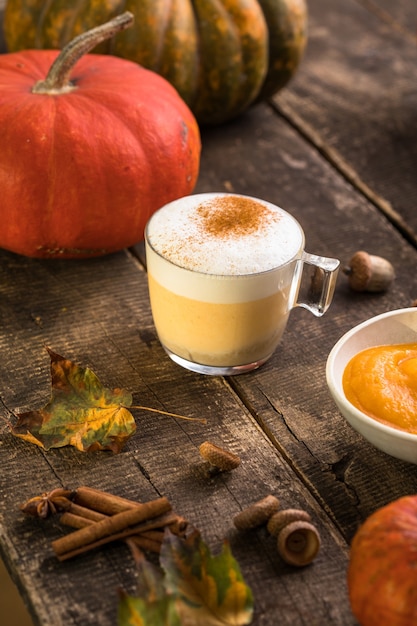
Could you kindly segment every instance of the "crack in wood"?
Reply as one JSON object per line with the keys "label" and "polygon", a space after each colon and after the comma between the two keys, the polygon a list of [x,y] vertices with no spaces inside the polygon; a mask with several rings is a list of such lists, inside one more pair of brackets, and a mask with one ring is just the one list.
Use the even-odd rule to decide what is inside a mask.
{"label": "crack in wood", "polygon": [[360,502],[360,500],[355,489],[351,486],[346,478],[346,474],[352,464],[353,460],[351,455],[343,455],[339,460],[334,463],[328,465],[329,470],[333,475],[337,481],[341,483],[348,493],[350,498],[353,505],[358,505]]}
{"label": "crack in wood", "polygon": [[394,19],[392,15],[382,8],[373,2],[373,0],[355,0],[368,11],[373,14],[384,23],[389,25],[392,29],[400,33],[408,39],[415,44],[417,43],[417,38],[416,34],[409,30],[405,28],[398,22]]}
{"label": "crack in wood", "polygon": [[142,465],[138,459],[135,459],[135,462],[139,470],[148,482],[153,485],[151,479],[150,475],[143,465]]}

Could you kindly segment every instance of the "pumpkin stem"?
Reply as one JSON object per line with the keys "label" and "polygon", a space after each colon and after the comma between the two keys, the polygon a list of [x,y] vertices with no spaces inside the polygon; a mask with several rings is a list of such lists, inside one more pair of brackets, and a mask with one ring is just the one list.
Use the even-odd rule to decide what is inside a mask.
{"label": "pumpkin stem", "polygon": [[64,47],[52,65],[45,79],[37,82],[32,89],[32,93],[54,95],[70,91],[75,88],[70,82],[69,77],[72,70],[77,61],[100,43],[112,37],[119,32],[128,28],[133,24],[134,16],[131,12],[127,11],[122,14],[103,24],[77,36]]}

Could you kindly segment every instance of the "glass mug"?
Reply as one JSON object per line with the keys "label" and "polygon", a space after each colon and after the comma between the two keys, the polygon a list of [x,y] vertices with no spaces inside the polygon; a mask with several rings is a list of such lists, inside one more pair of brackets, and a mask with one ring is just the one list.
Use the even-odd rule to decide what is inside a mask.
{"label": "glass mug", "polygon": [[236,194],[216,192],[186,196],[163,206],[149,220],[145,230],[146,253],[150,300],[155,327],[161,344],[173,361],[188,369],[199,373],[217,375],[232,375],[250,371],[264,364],[274,352],[284,332],[291,309],[297,306],[306,308],[319,317],[330,307],[340,262],[336,259],[309,254],[304,251],[305,238],[302,228],[292,216],[277,206],[259,199]]}

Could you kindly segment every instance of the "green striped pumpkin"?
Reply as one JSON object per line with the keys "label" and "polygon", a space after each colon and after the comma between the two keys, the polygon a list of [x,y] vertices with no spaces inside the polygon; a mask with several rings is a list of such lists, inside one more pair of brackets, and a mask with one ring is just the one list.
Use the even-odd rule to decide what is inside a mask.
{"label": "green striped pumpkin", "polygon": [[235,117],[255,102],[266,99],[284,87],[294,74],[302,57],[306,45],[307,13],[306,0],[42,0],[7,0],[4,19],[4,33],[9,52],[32,48],[61,48],[77,35],[112,18],[127,9],[135,15],[135,23],[133,27],[95,49],[94,53],[111,54],[134,61],[166,78],[176,89],[191,109],[200,124],[218,124]]}

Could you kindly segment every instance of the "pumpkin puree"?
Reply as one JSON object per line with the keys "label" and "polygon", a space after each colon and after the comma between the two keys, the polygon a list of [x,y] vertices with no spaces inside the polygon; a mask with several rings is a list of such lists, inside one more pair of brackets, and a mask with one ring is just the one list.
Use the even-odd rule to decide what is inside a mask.
{"label": "pumpkin puree", "polygon": [[369,416],[389,425],[417,434],[417,343],[371,347],[356,354],[348,363],[343,374],[343,386],[346,397],[353,405]]}

